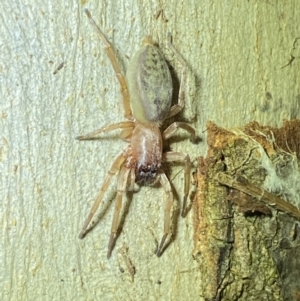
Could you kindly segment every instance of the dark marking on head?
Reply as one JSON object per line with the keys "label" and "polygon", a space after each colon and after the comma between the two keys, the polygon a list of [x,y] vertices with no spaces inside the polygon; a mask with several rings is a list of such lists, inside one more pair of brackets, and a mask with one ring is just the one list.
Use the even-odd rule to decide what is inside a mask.
{"label": "dark marking on head", "polygon": [[158,169],[160,168],[160,164],[153,164],[149,165],[143,165],[137,166],[136,171],[136,183],[143,185],[149,185],[153,183],[156,179],[158,174],[157,173]]}

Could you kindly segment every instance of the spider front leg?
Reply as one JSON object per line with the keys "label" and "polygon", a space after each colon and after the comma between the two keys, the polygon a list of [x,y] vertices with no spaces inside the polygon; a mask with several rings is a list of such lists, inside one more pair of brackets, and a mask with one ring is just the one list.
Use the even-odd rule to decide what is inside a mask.
{"label": "spider front leg", "polygon": [[125,78],[121,70],[115,53],[111,44],[107,39],[95,22],[92,17],[90,13],[86,8],[85,12],[90,21],[90,22],[97,32],[100,38],[104,45],[105,49],[106,52],[110,60],[114,70],[117,78],[121,87],[121,91],[123,98],[123,105],[125,113],[125,118],[130,119],[132,119],[132,112],[130,106],[130,99],[128,90]]}
{"label": "spider front leg", "polygon": [[178,152],[167,152],[163,154],[163,161],[166,162],[172,162],[176,161],[181,162],[185,162],[185,166],[184,179],[185,180],[184,187],[184,196],[182,209],[181,214],[182,217],[185,217],[186,213],[186,205],[190,187],[190,178],[191,164],[190,157],[186,154]]}
{"label": "spider front leg", "polygon": [[162,253],[165,242],[166,239],[170,231],[171,213],[171,209],[173,205],[173,196],[171,186],[169,181],[167,177],[163,171],[161,171],[160,178],[160,183],[161,185],[164,189],[167,195],[167,198],[165,202],[164,217],[164,234],[158,248],[156,253],[158,257],[160,257]]}
{"label": "spider front leg", "polygon": [[180,127],[190,133],[191,136],[190,139],[193,143],[194,142],[196,141],[196,136],[195,129],[191,126],[188,124],[184,122],[174,122],[164,131],[162,135],[164,140],[166,140],[173,136],[177,131]]}
{"label": "spider front leg", "polygon": [[95,138],[101,133],[103,133],[111,131],[117,129],[122,129],[121,137],[123,138],[123,136],[128,135],[128,132],[130,135],[134,127],[134,123],[131,121],[123,121],[125,122],[120,122],[112,124],[102,127],[87,134],[79,136],[76,137],[77,140],[87,140]]}
{"label": "spider front leg", "polygon": [[122,206],[122,199],[125,192],[126,191],[127,183],[128,176],[131,170],[129,167],[127,167],[123,166],[120,172],[120,174],[118,180],[118,184],[116,200],[115,209],[112,223],[111,230],[110,238],[108,246],[107,258],[109,259],[113,248],[116,236],[117,228],[118,230],[119,217]]}
{"label": "spider front leg", "polygon": [[80,240],[84,237],[86,229],[99,206],[103,198],[103,196],[109,185],[112,177],[120,170],[121,166],[122,166],[129,155],[129,150],[128,148],[125,152],[117,156],[117,157],[114,161],[102,185],[94,203],[86,220],[85,221],[81,231],[79,235]]}

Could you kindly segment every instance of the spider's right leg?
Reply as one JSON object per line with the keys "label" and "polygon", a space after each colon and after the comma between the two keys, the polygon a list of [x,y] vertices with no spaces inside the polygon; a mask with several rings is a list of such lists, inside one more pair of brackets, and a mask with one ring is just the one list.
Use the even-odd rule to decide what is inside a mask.
{"label": "spider's right leg", "polygon": [[182,217],[185,217],[186,213],[186,207],[190,186],[190,179],[191,163],[189,155],[183,153],[170,151],[169,152],[163,153],[163,161],[166,162],[172,162],[176,161],[185,163],[184,180],[184,196],[182,209],[181,214]]}
{"label": "spider's right leg", "polygon": [[183,67],[181,75],[180,87],[179,90],[178,99],[178,103],[172,106],[168,115],[167,118],[169,118],[175,115],[180,112],[183,108],[185,104],[185,92],[187,77],[187,65],[185,61],[181,55],[174,46],[171,41],[171,35],[169,32],[168,37],[168,46],[177,58],[181,63]]}
{"label": "spider's right leg", "polygon": [[190,133],[191,136],[190,139],[193,143],[196,139],[195,129],[191,126],[188,124],[184,122],[174,122],[165,130],[164,131],[162,135],[164,140],[166,140],[173,136],[177,131],[180,127]]}
{"label": "spider's right leg", "polygon": [[156,253],[158,257],[160,257],[162,253],[165,242],[166,239],[170,231],[171,215],[171,209],[173,205],[173,196],[170,183],[167,177],[163,171],[162,171],[160,175],[160,183],[164,189],[167,194],[167,198],[165,202],[164,217],[164,234],[158,248]]}
{"label": "spider's right leg", "polygon": [[123,98],[123,105],[125,113],[125,118],[129,119],[130,121],[133,117],[132,116],[132,112],[130,106],[130,99],[128,90],[125,77],[122,73],[115,53],[110,42],[107,39],[95,22],[92,17],[90,13],[86,8],[85,12],[90,21],[90,22],[97,32],[104,45],[105,49],[106,52],[110,60],[119,82],[121,87],[121,91]]}
{"label": "spider's right leg", "polygon": [[126,189],[128,177],[131,170],[131,168],[129,167],[123,166],[121,170],[119,175],[117,192],[115,208],[112,224],[110,238],[108,246],[107,258],[110,258],[111,254],[114,244],[116,236],[117,228],[118,230],[119,217],[122,206],[122,199]]}
{"label": "spider's right leg", "polygon": [[94,203],[88,216],[84,223],[84,224],[81,231],[79,235],[79,237],[81,240],[84,236],[86,229],[88,226],[92,218],[99,206],[102,200],[103,196],[109,185],[112,177],[113,176],[120,170],[121,166],[122,166],[129,155],[130,151],[128,147],[122,154],[121,154],[117,156],[117,157],[113,163],[102,185]]}
{"label": "spider's right leg", "polygon": [[103,133],[111,131],[117,129],[122,129],[124,133],[128,133],[127,132],[131,133],[134,127],[134,123],[131,121],[123,121],[125,122],[120,122],[112,124],[102,127],[101,128],[87,134],[79,136],[76,137],[77,140],[87,140],[95,138],[95,137],[101,133]]}

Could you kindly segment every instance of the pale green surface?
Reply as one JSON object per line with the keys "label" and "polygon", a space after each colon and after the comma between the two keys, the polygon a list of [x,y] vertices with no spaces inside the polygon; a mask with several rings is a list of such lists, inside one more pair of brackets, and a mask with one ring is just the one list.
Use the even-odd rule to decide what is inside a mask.
{"label": "pale green surface", "polygon": [[[104,2],[92,1],[83,6],[75,1],[29,1],[14,2],[3,0],[0,5],[0,119],[1,221],[0,256],[1,261],[0,284],[1,300],[197,300],[200,274],[191,256],[193,228],[192,211],[186,219],[178,218],[173,242],[159,259],[152,255],[156,240],[160,240],[162,233],[163,209],[161,200],[164,196],[162,189],[144,188],[133,197],[122,231],[110,260],[105,259],[113,208],[104,206],[105,215],[83,241],[76,238],[87,215],[93,199],[114,156],[124,147],[125,143],[116,139],[90,142],[77,142],[73,138],[108,123],[122,120],[123,115],[119,90],[114,74],[99,40],[83,12],[84,7],[89,8],[93,16],[117,49],[122,63],[126,67],[131,56],[137,50],[144,35],[151,34],[162,46],[162,51],[179,74],[181,64],[173,59],[166,46],[165,36],[170,30],[176,47],[186,60],[190,68],[185,117],[191,119],[197,110],[197,131],[203,138],[206,120],[212,120],[223,126],[237,126],[253,120],[272,125],[279,125],[283,118],[299,117],[299,23],[300,1],[292,1],[132,1]],[[172,149],[188,152],[193,159],[205,153],[205,141],[198,146],[191,145],[188,140],[172,144]],[[123,246],[129,246],[128,255],[137,269],[133,283],[123,259],[116,251]],[[173,168],[171,178],[180,201],[182,196],[183,168]],[[168,22],[155,17],[161,8]],[[65,66],[53,76],[55,69],[62,62]],[[292,57],[296,57],[289,66],[284,67]],[[113,187],[105,201],[113,194]],[[177,214],[180,205],[176,202]],[[126,271],[122,274],[119,265]]]}

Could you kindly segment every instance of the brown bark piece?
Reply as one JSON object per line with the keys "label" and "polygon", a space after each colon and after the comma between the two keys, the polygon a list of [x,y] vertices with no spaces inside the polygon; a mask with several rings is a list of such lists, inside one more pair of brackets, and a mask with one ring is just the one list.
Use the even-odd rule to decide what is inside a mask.
{"label": "brown bark piece", "polygon": [[297,235],[297,229],[293,216],[299,219],[300,215],[298,208],[300,203],[298,189],[300,185],[298,163],[300,149],[299,144],[300,122],[297,120],[285,121],[282,128],[277,128],[262,126],[255,122],[251,123],[240,129],[224,129],[211,122],[207,124],[209,150],[206,158],[200,157],[197,176],[198,188],[194,208],[195,219],[194,256],[198,262],[203,276],[200,295],[206,300],[297,300],[297,293],[300,287],[298,282],[292,281],[291,274],[299,279],[300,273],[293,268],[300,265],[296,259],[300,254],[300,240]]}

